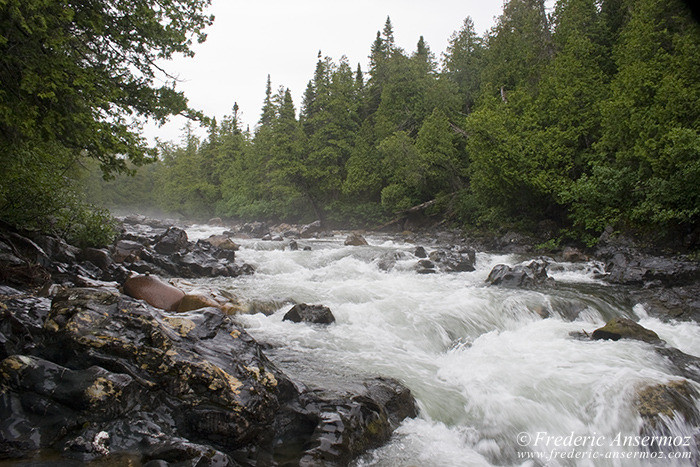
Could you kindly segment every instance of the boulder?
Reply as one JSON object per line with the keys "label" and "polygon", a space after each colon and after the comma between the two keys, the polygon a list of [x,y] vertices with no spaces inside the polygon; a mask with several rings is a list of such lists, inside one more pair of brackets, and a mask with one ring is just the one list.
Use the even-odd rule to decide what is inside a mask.
{"label": "boulder", "polygon": [[145,249],[144,245],[135,241],[123,239],[116,241],[112,248],[112,257],[115,262],[121,263],[126,261],[131,262],[137,261],[141,252]]}
{"label": "boulder", "polygon": [[415,266],[415,270],[420,274],[431,274],[436,273],[435,266],[433,262],[428,259],[422,259],[417,262]]}
{"label": "boulder", "polygon": [[185,249],[188,245],[188,239],[185,231],[177,227],[171,227],[166,230],[166,232],[157,238],[154,247],[155,251],[161,254],[170,255]]}
{"label": "boulder", "polygon": [[569,262],[584,262],[589,260],[589,257],[582,252],[578,249],[573,247],[568,246],[563,249],[560,255],[562,261]]}
{"label": "boulder", "polygon": [[216,217],[209,219],[207,222],[208,225],[215,226],[223,226],[223,222],[221,218],[219,217]]}
{"label": "boulder", "polygon": [[85,248],[80,252],[79,256],[80,260],[85,261],[89,261],[100,269],[105,270],[112,266],[114,262],[108,250],[103,248],[104,249],[90,248]]}
{"label": "boulder", "polygon": [[284,315],[283,320],[298,323],[302,322],[320,324],[330,324],[335,322],[335,318],[329,308],[321,305],[296,304]]}
{"label": "boulder", "polygon": [[503,264],[496,265],[491,271],[485,282],[494,285],[500,285],[506,287],[527,287],[547,285],[551,285],[555,282],[547,275],[547,267],[548,263],[545,261],[532,261],[525,265],[518,265],[513,267]]}
{"label": "boulder", "polygon": [[295,240],[291,240],[288,244],[289,249],[292,251],[297,251],[299,248],[298,244]]}
{"label": "boulder", "polygon": [[344,243],[344,245],[349,246],[359,246],[368,245],[368,244],[365,238],[361,235],[357,233],[351,233],[346,239]]}
{"label": "boulder", "polygon": [[231,238],[226,235],[212,235],[203,241],[206,242],[213,246],[213,247],[225,250],[238,251],[239,247]]}
{"label": "boulder", "polygon": [[303,238],[311,238],[314,234],[318,234],[322,229],[322,225],[320,220],[317,220],[309,224],[302,226],[299,231],[299,235]]}
{"label": "boulder", "polygon": [[266,223],[260,222],[252,222],[244,224],[240,229],[240,232],[247,234],[254,238],[260,238],[269,233],[269,228]]}
{"label": "boulder", "polygon": [[618,317],[607,322],[605,326],[597,329],[592,333],[591,338],[594,340],[618,340],[622,338],[638,340],[650,343],[659,343],[662,341],[655,332],[645,328],[637,323],[627,318]]}
{"label": "boulder", "polygon": [[424,247],[420,246],[419,246],[415,248],[414,253],[415,256],[422,259],[427,257],[428,256]]}
{"label": "boulder", "polygon": [[472,249],[464,250],[464,252],[458,252],[439,249],[439,250],[432,251],[428,257],[442,269],[446,272],[470,272],[475,270],[474,264],[475,262],[475,251]]}
{"label": "boulder", "polygon": [[674,421],[680,417],[690,426],[697,426],[700,422],[700,414],[694,401],[699,397],[697,392],[687,380],[676,380],[667,383],[650,386],[640,389],[636,394],[634,401],[634,406],[641,416],[643,421],[640,435],[645,436],[663,435],[667,436],[675,434],[672,426]]}
{"label": "boulder", "polygon": [[81,462],[118,463],[125,455],[140,465],[168,465],[172,463],[192,465],[346,465],[356,456],[387,441],[402,419],[418,414],[411,392],[397,381],[385,378],[353,379],[342,389],[327,390],[294,384],[266,358],[260,346],[243,329],[214,307],[181,313],[166,312],[112,290],[75,288],[61,291],[55,299],[40,331],[44,334],[41,355],[13,354],[0,358],[0,457],[31,455],[41,449],[51,449],[56,463]]}
{"label": "boulder", "polygon": [[185,295],[183,291],[173,286],[162,281],[155,276],[147,275],[138,275],[129,278],[123,285],[124,293],[135,299],[143,300],[155,307],[165,310],[172,311],[177,310]]}
{"label": "boulder", "polygon": [[376,378],[363,384],[364,388],[352,395],[348,394],[332,397],[322,396],[320,401],[313,405],[305,405],[306,416],[311,416],[318,421],[308,443],[308,447],[298,465],[311,466],[321,465],[328,466],[340,466],[349,465],[353,458],[366,450],[380,446],[387,439],[404,418],[417,416],[417,409],[411,393],[397,381],[389,378]]}

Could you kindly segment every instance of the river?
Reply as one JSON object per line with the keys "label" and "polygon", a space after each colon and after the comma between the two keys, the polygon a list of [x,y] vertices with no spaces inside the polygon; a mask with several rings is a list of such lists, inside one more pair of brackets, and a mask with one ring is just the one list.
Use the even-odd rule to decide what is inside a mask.
{"label": "river", "polygon": [[[649,461],[633,458],[646,452],[637,446],[621,446],[623,440],[637,440],[642,420],[633,407],[636,392],[642,387],[680,379],[650,345],[637,341],[587,341],[570,337],[571,332],[592,331],[614,316],[631,317],[681,351],[700,357],[700,325],[686,322],[664,322],[648,316],[641,305],[629,306],[617,290],[595,277],[602,265],[594,263],[552,263],[549,270],[557,285],[545,290],[508,289],[484,284],[490,269],[500,263],[515,265],[526,258],[477,252],[475,272],[416,274],[415,245],[389,236],[367,235],[369,246],[343,246],[344,234],[329,238],[299,240],[300,246],[309,245],[312,251],[291,251],[282,243],[238,238],[237,261],[252,264],[257,272],[252,276],[201,281],[255,302],[278,302],[272,315],[250,314],[235,317],[259,341],[270,345],[267,355],[292,378],[310,386],[342,388],[344,383],[371,375],[391,376],[403,382],[413,392],[421,411],[417,418],[403,421],[388,444],[355,460],[355,466],[582,465],[649,465]],[[282,321],[292,302],[326,305],[332,310],[337,322],[327,327]],[[195,225],[187,231],[193,241],[224,229]],[[673,436],[696,436],[699,428],[678,423]],[[379,267],[381,258],[399,257],[388,272]],[[665,460],[653,465],[690,465],[688,460]],[[684,450],[698,450],[694,447],[673,449],[658,455],[673,456]],[[427,251],[448,245],[423,244]],[[550,460],[553,452],[566,458]],[[632,459],[612,459],[625,455]]]}

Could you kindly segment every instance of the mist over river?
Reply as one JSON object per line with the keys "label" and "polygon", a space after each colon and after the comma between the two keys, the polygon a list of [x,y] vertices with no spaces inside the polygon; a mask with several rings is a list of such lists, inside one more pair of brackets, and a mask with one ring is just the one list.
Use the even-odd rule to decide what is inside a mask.
{"label": "mist over river", "polygon": [[[621,441],[639,439],[642,418],[633,406],[636,393],[643,387],[682,379],[649,344],[635,340],[593,341],[571,337],[570,332],[591,332],[613,317],[629,317],[657,333],[667,344],[693,356],[700,356],[700,325],[690,322],[664,322],[648,316],[642,305],[630,306],[621,291],[596,278],[603,268],[599,263],[550,263],[548,273],[557,282],[554,286],[529,290],[486,285],[485,280],[495,264],[514,265],[531,258],[477,252],[474,272],[418,274],[415,269],[418,258],[413,254],[416,245],[391,236],[367,235],[368,246],[344,246],[345,234],[327,238],[298,240],[299,246],[310,246],[312,251],[290,251],[286,242],[234,239],[241,245],[235,261],[253,264],[256,274],[234,278],[202,279],[195,281],[229,291],[247,302],[275,303],[272,314],[245,314],[235,317],[259,342],[269,345],[268,355],[286,374],[310,387],[342,387],[372,374],[397,378],[411,390],[421,410],[417,418],[404,420],[388,444],[354,461],[356,466],[582,465],[692,465],[689,459],[669,459],[684,452],[696,452],[697,426],[675,422],[672,435],[692,440],[692,446],[652,449],[658,460],[634,458],[650,451]],[[323,304],[331,309],[337,321],[328,327],[281,320],[292,303]],[[224,228],[193,226],[187,230],[192,241],[223,232]],[[420,245],[428,251],[452,246],[427,242]]]}

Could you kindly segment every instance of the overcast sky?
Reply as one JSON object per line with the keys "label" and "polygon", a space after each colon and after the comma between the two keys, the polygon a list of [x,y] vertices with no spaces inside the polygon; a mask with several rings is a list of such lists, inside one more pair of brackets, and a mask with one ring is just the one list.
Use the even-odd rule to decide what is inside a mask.
{"label": "overcast sky", "polygon": [[[438,59],[453,32],[460,29],[466,16],[471,16],[480,35],[490,28],[502,10],[502,0],[359,0],[345,1],[323,0],[213,0],[210,11],[217,18],[209,29],[207,42],[194,46],[194,58],[178,58],[163,65],[170,73],[180,78],[177,89],[185,91],[191,106],[217,118],[230,114],[234,101],[239,103],[243,123],[253,129],[258,120],[264,97],[267,75],[270,74],[274,93],[279,86],[290,87],[298,113],[302,95],[313,74],[319,50],[336,61],[345,54],[354,70],[359,62],[366,73],[368,66],[368,56],[377,31],[382,29],[387,16],[391,17],[397,45],[409,53],[415,50],[419,38],[422,34]],[[144,133],[152,140],[155,136],[165,141],[179,141],[184,119],[172,119],[171,123],[161,127],[147,125]]]}

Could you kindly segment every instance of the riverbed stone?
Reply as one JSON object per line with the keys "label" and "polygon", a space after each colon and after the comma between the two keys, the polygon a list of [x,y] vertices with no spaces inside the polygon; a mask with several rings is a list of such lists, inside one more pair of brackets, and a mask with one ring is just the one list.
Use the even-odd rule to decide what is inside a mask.
{"label": "riverbed stone", "polygon": [[348,235],[344,242],[344,245],[349,246],[363,246],[368,245],[368,243],[365,238],[361,235],[357,233],[350,233],[352,234]]}
{"label": "riverbed stone", "polygon": [[310,305],[302,303],[294,305],[283,317],[283,321],[291,321],[297,323],[301,322],[319,324],[330,324],[335,322],[335,318],[330,309],[322,305]]}
{"label": "riverbed stone", "polygon": [[548,262],[539,260],[540,261],[532,261],[527,264],[517,265],[513,267],[503,264],[499,264],[494,266],[486,280],[487,283],[507,287],[526,287],[548,285],[554,285],[554,280],[549,277],[547,273]]}
{"label": "riverbed stone", "polygon": [[46,317],[38,316],[34,328],[43,320],[41,355],[10,354],[0,361],[0,458],[28,456],[40,449],[50,449],[76,461],[124,462],[122,455],[151,466],[185,462],[189,465],[347,465],[353,457],[388,440],[393,430],[406,417],[417,415],[414,398],[399,381],[374,377],[358,384],[356,378],[348,392],[307,388],[293,383],[266,358],[260,346],[242,328],[214,307],[179,313],[166,312],[110,289],[67,288],[57,294]]}
{"label": "riverbed stone", "polygon": [[[673,426],[680,417],[688,426],[697,426],[700,422],[700,413],[696,406],[696,400],[699,396],[697,391],[685,380],[676,380],[668,382],[645,387],[637,391],[634,401],[634,406],[641,416],[643,423],[640,429],[640,436],[660,436],[673,437],[678,436],[678,432]],[[691,437],[691,447],[677,446],[661,445],[660,450],[672,451],[690,450],[695,443]]]}
{"label": "riverbed stone", "polygon": [[653,331],[645,328],[629,318],[618,317],[607,322],[606,325],[593,331],[591,338],[594,340],[618,340],[622,338],[638,340],[649,343],[661,343],[659,336]]}
{"label": "riverbed stone", "polygon": [[164,234],[157,238],[154,248],[157,253],[168,255],[173,254],[187,247],[188,243],[187,233],[184,230],[177,227],[170,227]]}

